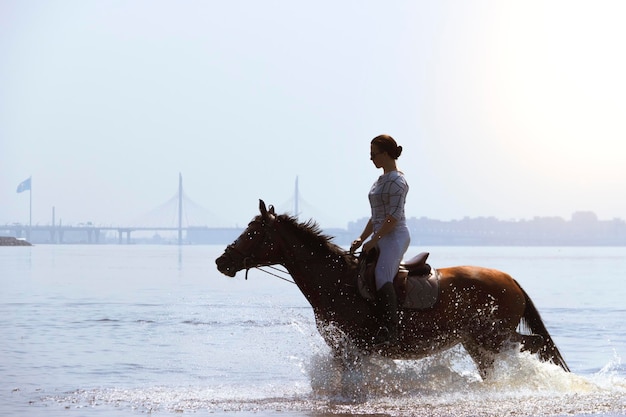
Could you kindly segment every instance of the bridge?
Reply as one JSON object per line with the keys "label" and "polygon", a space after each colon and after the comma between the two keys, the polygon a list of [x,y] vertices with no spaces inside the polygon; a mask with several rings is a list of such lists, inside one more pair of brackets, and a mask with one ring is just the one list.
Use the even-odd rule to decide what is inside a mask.
{"label": "bridge", "polygon": [[[154,233],[157,237],[159,232],[170,232],[177,233],[177,243],[182,244],[191,237],[195,235],[198,240],[198,235],[209,230],[208,227],[189,225],[191,217],[195,217],[197,224],[206,223],[199,219],[209,219],[215,216],[209,211],[194,202],[184,194],[183,189],[182,174],[179,174],[179,185],[177,193],[165,202],[152,210],[130,222],[135,226],[107,226],[95,225],[90,222],[77,225],[64,225],[55,221],[55,212],[53,208],[51,225],[28,225],[15,223],[10,225],[0,225],[0,234],[25,239],[34,243],[70,243],[89,243],[93,244],[104,243],[102,237],[113,232],[117,234],[117,244],[129,244],[133,242],[131,235],[135,233]],[[240,233],[239,229],[233,228],[211,229],[216,237],[221,239]],[[171,220],[175,218],[175,225]],[[171,223],[164,227],[164,223]],[[163,219],[168,217],[169,221]]]}
{"label": "bridge", "polygon": [[[52,225],[37,225],[33,226],[17,224],[9,225],[0,226],[0,234],[5,234],[19,238],[24,238],[29,241],[36,236],[40,237],[46,235],[50,237],[47,239],[37,239],[49,243],[64,243],[64,235],[80,233],[85,237],[84,242],[89,243],[99,243],[104,231],[117,231],[119,235],[119,243],[124,243],[123,236],[126,235],[126,243],[130,243],[131,232],[139,230],[154,231],[161,229],[145,228],[115,227],[105,227],[89,225],[74,226]],[[163,228],[163,230],[179,230],[176,228]]]}
{"label": "bridge", "polygon": [[[51,243],[55,244],[72,243],[81,243],[94,244],[105,243],[103,237],[109,232],[116,232],[118,244],[129,244],[134,243],[131,234],[135,232],[142,232],[157,233],[152,239],[144,239],[144,241],[159,242],[158,232],[179,232],[178,244],[189,243],[228,243],[233,241],[243,230],[238,228],[211,228],[204,226],[173,227],[107,226],[83,225],[77,226],[53,225],[38,225],[30,227],[26,225],[0,225],[0,236],[9,236],[26,239],[32,243]],[[67,240],[69,235],[72,240]]]}
{"label": "bridge", "polygon": [[[32,243],[50,243],[54,244],[75,243],[100,244],[111,240],[109,235],[114,232],[117,244],[130,244],[137,240],[137,235],[145,235],[141,241],[155,243],[176,243],[180,245],[186,243],[203,243],[214,244],[231,243],[243,230],[239,228],[220,228],[204,226],[193,226],[192,224],[209,224],[215,215],[186,196],[183,190],[182,174],[179,174],[179,184],[178,191],[169,199],[160,205],[130,222],[134,226],[105,226],[89,223],[74,225],[65,225],[56,222],[53,207],[52,222],[48,225],[28,225],[22,224],[0,225],[0,236],[10,236],[18,238],[24,238]],[[298,182],[296,177],[295,193],[288,201],[280,205],[280,210],[288,212],[290,207],[294,208],[292,213],[298,214],[301,205],[311,211],[311,206],[299,197]],[[175,240],[162,239],[159,233],[173,234],[178,236]],[[150,233],[154,236],[146,238]]]}

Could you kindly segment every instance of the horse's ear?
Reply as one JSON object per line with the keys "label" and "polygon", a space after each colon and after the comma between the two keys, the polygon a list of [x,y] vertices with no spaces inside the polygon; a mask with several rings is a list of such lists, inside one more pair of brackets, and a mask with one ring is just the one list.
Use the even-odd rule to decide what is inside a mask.
{"label": "horse's ear", "polygon": [[263,217],[266,218],[268,213],[267,210],[266,206],[263,200],[261,198],[259,201],[259,209]]}
{"label": "horse's ear", "polygon": [[276,216],[275,215],[275,210],[273,205],[270,205],[269,210],[269,214]]}

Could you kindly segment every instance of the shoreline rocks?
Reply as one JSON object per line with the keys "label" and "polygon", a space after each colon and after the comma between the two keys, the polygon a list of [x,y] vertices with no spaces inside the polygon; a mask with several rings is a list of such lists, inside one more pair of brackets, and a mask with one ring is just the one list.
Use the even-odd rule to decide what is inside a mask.
{"label": "shoreline rocks", "polygon": [[32,246],[32,244],[27,241],[23,239],[19,239],[14,237],[10,237],[0,236],[0,246]]}

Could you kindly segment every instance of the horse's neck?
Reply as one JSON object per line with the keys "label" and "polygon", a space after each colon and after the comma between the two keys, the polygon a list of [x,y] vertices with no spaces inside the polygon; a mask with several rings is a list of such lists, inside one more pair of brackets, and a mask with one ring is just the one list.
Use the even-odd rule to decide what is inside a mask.
{"label": "horse's neck", "polygon": [[343,282],[350,273],[353,270],[346,260],[343,255],[330,252],[327,254],[321,254],[312,257],[309,251],[306,256],[298,257],[297,255],[284,265],[300,289],[314,307],[320,299],[327,296],[331,296],[341,290]]}
{"label": "horse's neck", "polygon": [[341,254],[329,254],[328,255],[312,256],[309,257],[305,256],[301,257],[295,256],[291,259],[287,260],[284,265],[290,274],[300,276],[308,282],[314,282],[318,285],[323,285],[326,283],[329,285],[336,283],[338,278],[347,272],[351,268]]}

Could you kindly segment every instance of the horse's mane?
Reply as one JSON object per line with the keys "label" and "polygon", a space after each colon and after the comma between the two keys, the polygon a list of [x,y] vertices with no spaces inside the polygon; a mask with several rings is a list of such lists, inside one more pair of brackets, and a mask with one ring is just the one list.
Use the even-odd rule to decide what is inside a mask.
{"label": "horse's mane", "polygon": [[310,219],[304,222],[300,222],[296,217],[286,214],[276,215],[277,220],[286,225],[305,243],[310,244],[313,248],[317,247],[334,254],[342,256],[346,259],[346,263],[351,264],[355,262],[354,257],[346,252],[343,248],[332,242],[333,237],[323,233],[318,223],[312,219]]}

